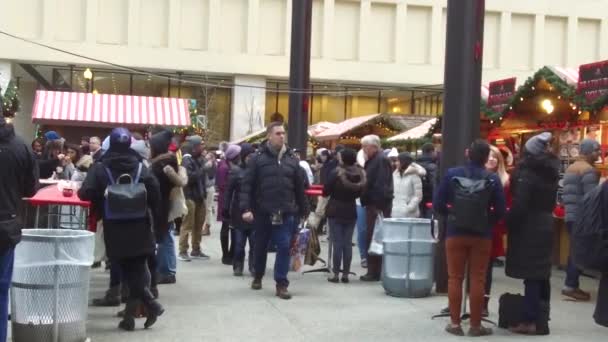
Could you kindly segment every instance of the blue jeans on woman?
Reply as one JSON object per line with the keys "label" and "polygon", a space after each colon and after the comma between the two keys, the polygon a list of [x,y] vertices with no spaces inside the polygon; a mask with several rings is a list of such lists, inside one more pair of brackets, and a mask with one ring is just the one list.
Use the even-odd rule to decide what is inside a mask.
{"label": "blue jeans on woman", "polygon": [[234,231],[234,248],[233,269],[236,270],[238,266],[242,269],[244,267],[245,255],[245,248],[248,240],[249,243],[248,260],[248,268],[251,273],[254,273],[253,263],[254,259],[253,255],[254,249],[254,245],[255,233],[254,229],[245,229],[235,228]]}
{"label": "blue jeans on woman", "polygon": [[361,205],[357,205],[357,219],[356,223],[357,229],[357,243],[359,250],[361,260],[367,260],[368,248],[366,240],[367,231],[366,218],[366,211]]}
{"label": "blue jeans on woman", "polygon": [[175,223],[169,223],[169,228],[162,241],[159,242],[157,250],[157,272],[161,277],[172,276],[176,275],[176,266],[177,262],[176,257],[174,236],[173,235],[173,231],[175,228]]}
{"label": "blue jeans on woman", "polygon": [[332,258],[332,269],[334,274],[337,275],[342,271],[343,273],[343,277],[348,277],[350,271],[352,259],[352,239],[355,225],[355,221],[347,222],[329,218],[329,223],[330,237],[333,249]]}
{"label": "blue jeans on woman", "polygon": [[8,303],[9,291],[11,284],[13,271],[14,253],[14,248],[10,248],[0,256],[0,342],[7,341],[8,308],[9,302]]}

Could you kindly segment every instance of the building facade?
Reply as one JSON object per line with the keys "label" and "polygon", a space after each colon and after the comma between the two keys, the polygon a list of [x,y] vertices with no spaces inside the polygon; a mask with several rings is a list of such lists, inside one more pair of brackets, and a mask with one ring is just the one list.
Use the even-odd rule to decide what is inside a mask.
{"label": "building facade", "polygon": [[[59,82],[68,83],[71,90],[161,96],[194,96],[207,102],[210,129],[217,131],[217,139],[235,139],[261,127],[275,112],[287,117],[287,79],[288,75],[292,0],[0,0],[0,61],[10,67],[12,79],[18,78],[23,110],[14,122],[26,135],[33,131],[30,112],[35,90],[41,82],[21,65],[31,66],[55,88]],[[310,122],[342,120],[346,118],[380,112],[434,115],[442,111],[441,85],[443,81],[447,0],[313,0],[311,75],[314,94],[311,100]],[[483,82],[515,76],[522,81],[543,65],[575,66],[608,58],[608,0],[486,0],[483,70]],[[95,88],[82,84],[82,70],[87,67],[93,69]],[[150,71],[153,75],[141,75],[128,70],[121,70],[100,62],[105,62]],[[156,77],[158,73],[172,75],[170,79]],[[52,49],[48,46],[74,53],[70,54]]]}

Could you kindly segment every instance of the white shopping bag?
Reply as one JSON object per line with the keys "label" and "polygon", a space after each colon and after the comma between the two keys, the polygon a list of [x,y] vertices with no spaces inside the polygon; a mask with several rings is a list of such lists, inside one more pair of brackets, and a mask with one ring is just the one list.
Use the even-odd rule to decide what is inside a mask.
{"label": "white shopping bag", "polygon": [[383,218],[384,220],[383,214],[379,213],[377,217],[375,223],[373,235],[368,252],[370,254],[379,256],[383,255],[383,234],[382,230],[383,224]]}

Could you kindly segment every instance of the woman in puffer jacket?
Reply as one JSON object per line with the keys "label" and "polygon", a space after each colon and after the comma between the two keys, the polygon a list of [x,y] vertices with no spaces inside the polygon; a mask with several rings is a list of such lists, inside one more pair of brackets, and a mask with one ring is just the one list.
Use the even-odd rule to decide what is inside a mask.
{"label": "woman in puffer jacket", "polygon": [[409,153],[405,152],[398,155],[399,167],[393,172],[394,193],[392,217],[397,218],[416,218],[420,217],[420,203],[423,197],[422,177],[426,176],[426,170],[421,166],[413,162],[412,156]]}
{"label": "woman in puffer jacket", "polygon": [[366,175],[364,169],[356,164],[356,152],[351,149],[347,148],[339,151],[339,166],[329,173],[323,191],[323,197],[330,197],[327,205],[326,212],[329,224],[330,234],[333,245],[333,251],[332,262],[333,274],[328,278],[328,282],[337,283],[340,281],[339,274],[342,270],[342,276],[341,280],[344,284],[349,282],[348,276],[350,272],[352,257],[352,239],[357,218],[356,205],[356,199],[359,198],[366,184]]}

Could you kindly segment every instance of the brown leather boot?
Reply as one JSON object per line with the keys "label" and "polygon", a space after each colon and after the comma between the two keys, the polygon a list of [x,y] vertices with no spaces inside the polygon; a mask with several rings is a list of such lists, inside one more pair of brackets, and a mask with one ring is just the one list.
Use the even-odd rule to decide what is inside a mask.
{"label": "brown leather boot", "polygon": [[277,285],[276,288],[276,296],[282,299],[287,300],[291,299],[292,297],[288,290],[286,286],[281,286]]}

